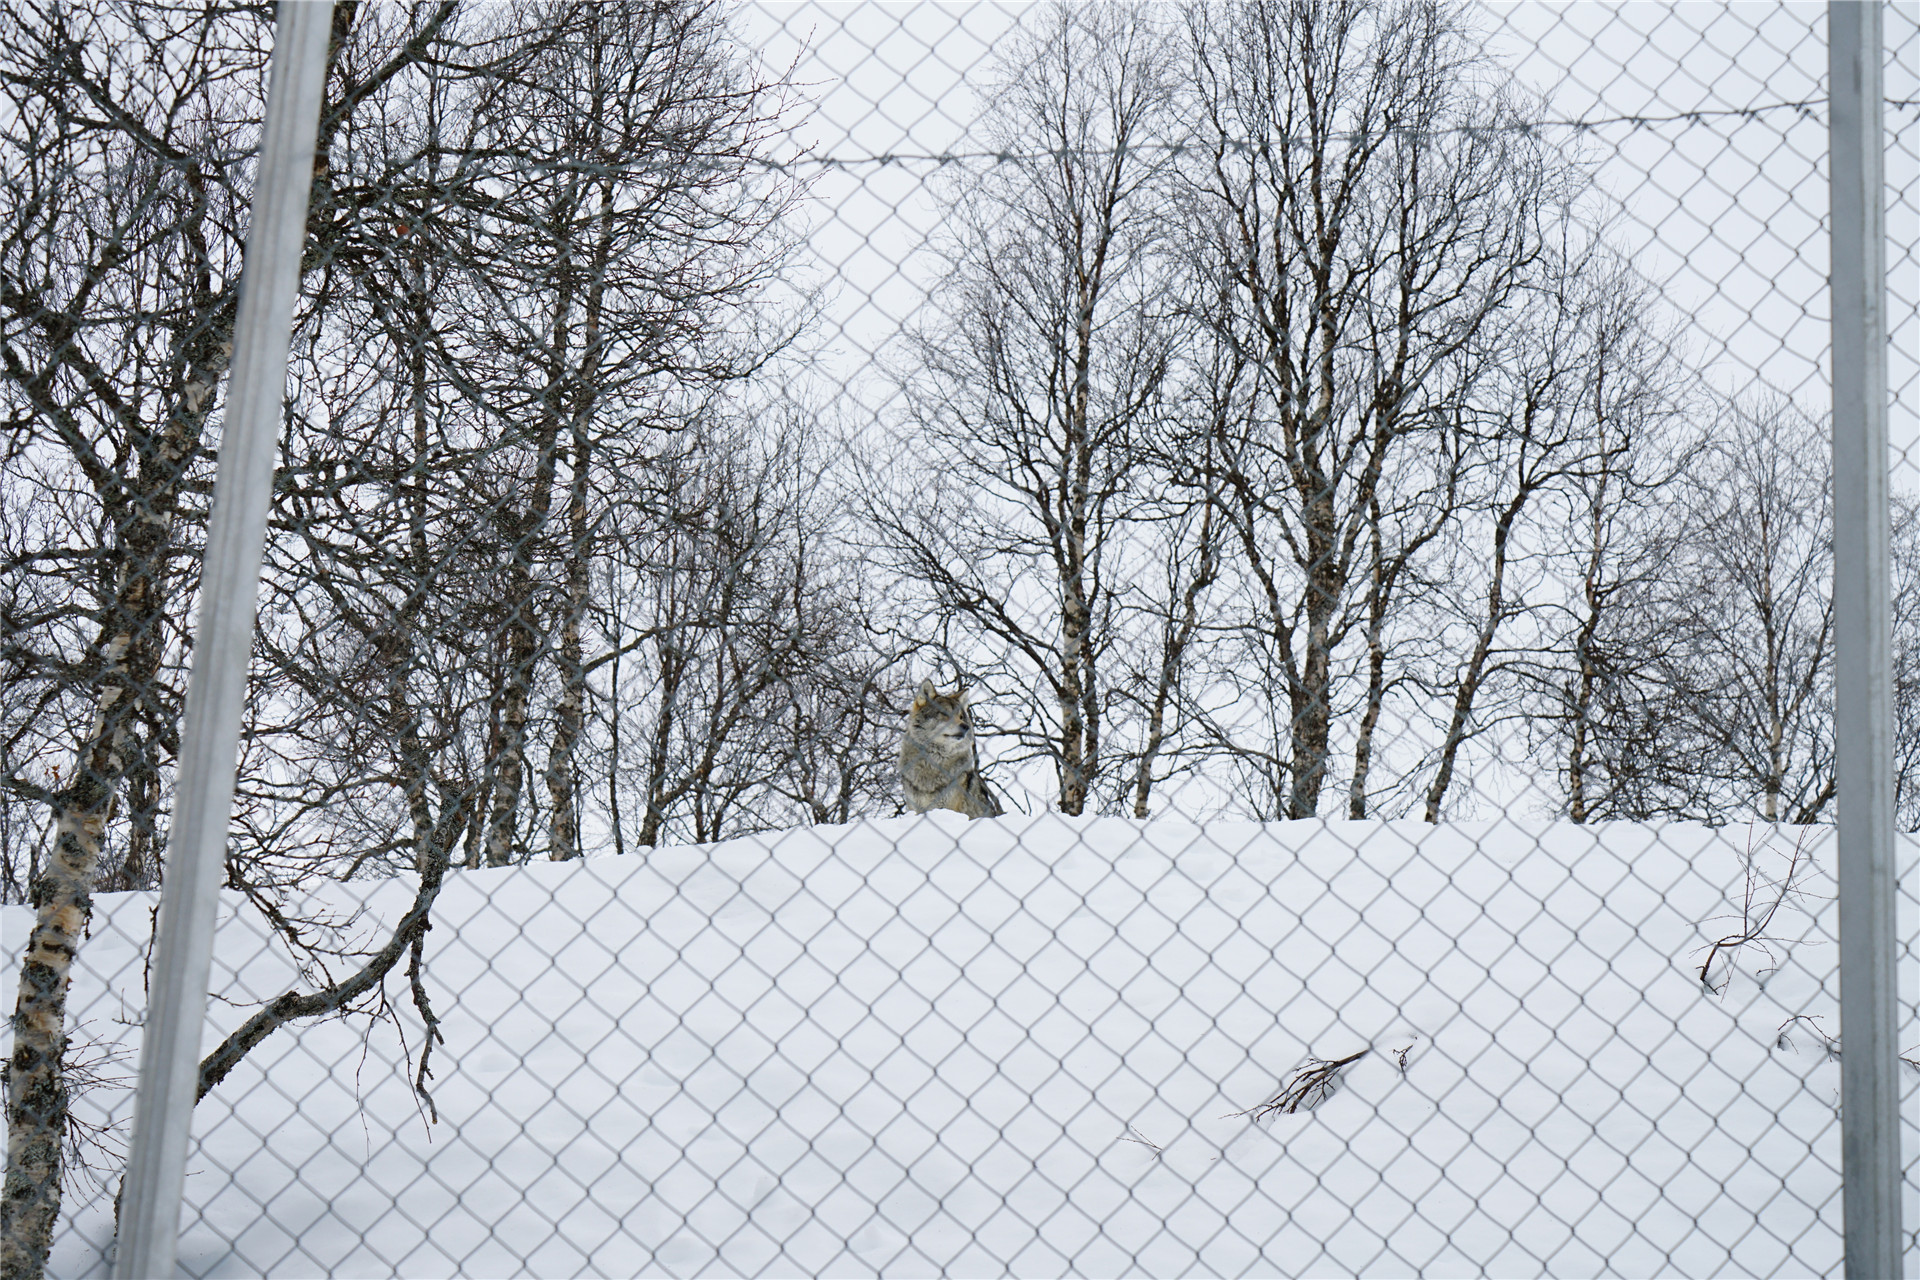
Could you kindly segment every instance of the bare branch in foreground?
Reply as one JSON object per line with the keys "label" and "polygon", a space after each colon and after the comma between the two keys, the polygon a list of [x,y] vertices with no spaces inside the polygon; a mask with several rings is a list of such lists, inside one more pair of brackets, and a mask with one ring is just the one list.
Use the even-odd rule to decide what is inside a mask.
{"label": "bare branch in foreground", "polygon": [[[1777,880],[1770,880],[1758,870],[1758,853],[1770,846],[1770,839],[1763,842],[1759,851],[1753,847],[1751,825],[1748,847],[1744,855],[1745,879],[1739,929],[1711,943],[1698,973],[1703,989],[1710,994],[1723,994],[1731,980],[1733,967],[1742,948],[1750,945],[1758,947],[1769,959],[1769,967],[1758,972],[1760,977],[1778,970],[1780,962],[1769,943],[1778,941],[1767,934],[1779,907],[1800,889],[1800,883],[1812,869],[1812,855],[1807,845],[1810,828],[1803,828],[1796,837],[1785,875]],[[1718,986],[1713,981],[1713,965],[1724,956],[1726,960]]]}
{"label": "bare branch in foreground", "polygon": [[[1783,1023],[1778,1031],[1774,1046],[1778,1050],[1797,1050],[1800,1046],[1794,1038],[1792,1029],[1796,1023],[1805,1023],[1803,1030],[1811,1036],[1811,1047],[1823,1053],[1827,1061],[1836,1062],[1841,1060],[1841,1040],[1820,1028],[1818,1016],[1798,1015]],[[1916,1046],[1899,1057],[1899,1061],[1920,1074],[1920,1046]]]}
{"label": "bare branch in foreground", "polygon": [[1313,1110],[1337,1093],[1345,1070],[1372,1051],[1370,1046],[1344,1058],[1328,1060],[1310,1056],[1275,1097],[1243,1112],[1230,1113],[1223,1118],[1249,1117],[1257,1122],[1278,1114],[1293,1114]]}

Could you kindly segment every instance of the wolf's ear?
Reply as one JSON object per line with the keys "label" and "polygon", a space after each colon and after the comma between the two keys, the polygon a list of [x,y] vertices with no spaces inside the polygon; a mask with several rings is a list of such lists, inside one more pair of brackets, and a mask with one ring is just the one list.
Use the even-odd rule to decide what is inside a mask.
{"label": "wolf's ear", "polygon": [[923,679],[919,687],[916,700],[917,705],[929,702],[937,696],[937,691],[931,679]]}
{"label": "wolf's ear", "polygon": [[971,697],[971,689],[963,686],[957,691],[957,704],[959,708],[964,710],[969,706]]}

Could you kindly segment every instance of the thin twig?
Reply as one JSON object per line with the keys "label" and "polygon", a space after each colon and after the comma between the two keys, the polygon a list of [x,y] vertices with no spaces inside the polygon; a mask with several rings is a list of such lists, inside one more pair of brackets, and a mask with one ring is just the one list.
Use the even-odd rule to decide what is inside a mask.
{"label": "thin twig", "polygon": [[[1767,932],[1776,913],[1785,901],[1799,891],[1798,884],[1811,869],[1811,852],[1806,848],[1810,829],[1803,828],[1795,840],[1785,876],[1777,881],[1767,881],[1758,871],[1758,854],[1771,846],[1771,838],[1758,851],[1753,848],[1753,829],[1750,825],[1744,862],[1745,870],[1740,929],[1713,942],[1698,972],[1703,989],[1710,994],[1723,994],[1731,981],[1733,964],[1740,950],[1749,945],[1758,947],[1768,957],[1769,967],[1759,971],[1757,976],[1764,976],[1778,970],[1779,962],[1769,942],[1775,941]],[[1725,976],[1717,988],[1712,981],[1711,969],[1724,952],[1728,962]],[[1773,890],[1770,897],[1765,896],[1766,890]]]}
{"label": "thin twig", "polygon": [[[1790,1034],[1794,1023],[1804,1022],[1828,1061],[1840,1062],[1842,1055],[1841,1039],[1829,1034],[1818,1025],[1820,1019],[1811,1015],[1798,1015],[1781,1024],[1775,1040],[1775,1049],[1790,1050],[1797,1048]],[[1899,1055],[1898,1060],[1920,1074],[1920,1044]]]}
{"label": "thin twig", "polygon": [[1311,1111],[1326,1101],[1338,1091],[1344,1070],[1372,1051],[1370,1046],[1344,1058],[1328,1060],[1310,1056],[1277,1095],[1254,1108],[1229,1114],[1223,1118],[1249,1117],[1257,1122],[1277,1114],[1295,1114],[1303,1110]]}
{"label": "thin twig", "polygon": [[1818,1047],[1822,1050],[1829,1061],[1839,1061],[1841,1054],[1841,1041],[1836,1037],[1832,1036],[1819,1026],[1819,1018],[1811,1015],[1797,1015],[1782,1023],[1776,1035],[1775,1049],[1792,1050],[1796,1047],[1790,1031],[1796,1023],[1806,1023],[1805,1029],[1813,1036]]}

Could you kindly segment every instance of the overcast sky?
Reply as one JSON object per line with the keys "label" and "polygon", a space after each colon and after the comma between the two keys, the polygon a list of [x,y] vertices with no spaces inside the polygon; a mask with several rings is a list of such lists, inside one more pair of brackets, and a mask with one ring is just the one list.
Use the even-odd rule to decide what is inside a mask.
{"label": "overcast sky", "polygon": [[[1479,9],[1494,53],[1528,87],[1548,98],[1552,119],[1602,122],[1555,133],[1596,163],[1599,190],[1617,215],[1611,234],[1689,328],[1691,350],[1723,391],[1764,383],[1819,413],[1827,407],[1825,111],[1786,107],[1825,95],[1825,4],[1680,4],[1492,4]],[[870,412],[879,394],[871,359],[923,303],[931,267],[923,247],[939,220],[932,161],[878,157],[936,155],[979,148],[970,128],[981,107],[972,86],[991,74],[993,45],[1016,28],[1027,6],[1000,4],[795,4],[748,6],[736,11],[736,28],[770,67],[790,64],[812,110],[794,133],[794,143],[837,163],[817,168],[808,247],[830,299],[814,372],[822,385],[846,383]],[[1889,260],[1894,440],[1910,452],[1900,469],[1907,488],[1920,488],[1920,447],[1916,447],[1920,282],[1914,247],[1920,225],[1920,109],[1888,109]],[[1886,6],[1889,99],[1915,100],[1920,41],[1913,5]],[[1636,119],[1746,110],[1758,113],[1642,124]]]}

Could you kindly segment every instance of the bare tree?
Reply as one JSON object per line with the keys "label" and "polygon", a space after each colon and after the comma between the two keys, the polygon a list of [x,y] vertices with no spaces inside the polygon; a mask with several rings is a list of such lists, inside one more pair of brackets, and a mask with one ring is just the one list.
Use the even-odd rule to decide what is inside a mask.
{"label": "bare tree", "polygon": [[1450,517],[1455,431],[1491,329],[1543,252],[1542,209],[1564,176],[1523,128],[1523,110],[1491,84],[1490,67],[1455,10],[1437,3],[1351,0],[1274,0],[1232,7],[1193,6],[1186,19],[1202,160],[1189,168],[1201,296],[1221,296],[1213,327],[1245,360],[1245,385],[1221,441],[1224,510],[1253,605],[1242,626],[1246,670],[1273,673],[1246,691],[1273,703],[1220,726],[1223,743],[1254,777],[1257,812],[1297,818],[1315,814],[1331,767],[1344,644],[1355,627],[1374,619],[1367,683],[1351,791],[1364,809],[1380,702],[1389,681],[1382,625],[1394,616],[1416,552]]}
{"label": "bare tree", "polygon": [[1167,150],[1153,146],[1163,139],[1174,81],[1166,30],[1145,6],[1057,6],[1003,62],[985,128],[1006,161],[955,180],[945,278],[937,291],[941,320],[915,335],[907,391],[910,432],[903,443],[917,464],[870,503],[874,522],[907,579],[925,591],[930,610],[956,620],[996,656],[990,667],[1036,689],[1041,704],[1020,730],[1030,752],[1052,760],[1061,812],[1082,813],[1104,779],[1116,628],[1115,575],[1126,576],[1126,532],[1140,517],[1144,433],[1161,406],[1175,341],[1160,244]]}
{"label": "bare tree", "polygon": [[1569,477],[1567,539],[1559,548],[1561,589],[1538,650],[1517,656],[1517,675],[1535,694],[1527,698],[1529,743],[1558,758],[1567,816],[1576,824],[1609,817],[1641,820],[1703,813],[1702,761],[1671,729],[1671,702],[1665,667],[1671,637],[1659,610],[1682,557],[1690,489],[1681,479],[1699,462],[1708,438],[1696,422],[1703,398],[1674,351],[1672,338],[1658,327],[1652,302],[1623,270],[1615,276],[1616,292],[1599,303],[1626,324],[1599,328],[1590,373],[1581,380],[1596,451],[1591,461]]}
{"label": "bare tree", "polygon": [[[824,482],[828,450],[809,438],[810,421],[789,404],[732,418],[715,412],[690,421],[671,452],[658,458],[650,487],[634,495],[634,519],[621,533],[606,621],[629,631],[623,680],[608,696],[620,748],[610,765],[620,845],[653,846],[675,840],[706,842],[807,822],[844,821],[877,805],[890,786],[891,725],[881,718],[894,660],[877,642],[863,597],[862,569],[841,546],[832,490]],[[638,825],[627,830],[626,812],[638,812]]]}
{"label": "bare tree", "polygon": [[1903,831],[1920,831],[1920,507],[1909,494],[1894,494],[1891,547],[1893,636],[1894,758],[1897,779],[1896,798],[1897,819]]}
{"label": "bare tree", "polygon": [[900,802],[896,778],[899,717],[904,714],[913,680],[903,666],[904,649],[888,640],[897,603],[868,581],[861,549],[847,544],[847,521],[829,516],[822,498],[832,502],[825,466],[794,467],[802,477],[817,477],[811,503],[795,503],[784,538],[785,608],[792,610],[787,642],[801,648],[777,693],[781,768],[767,787],[787,804],[767,813],[775,822],[846,823],[860,815],[892,811]]}
{"label": "bare tree", "polygon": [[[1452,675],[1436,766],[1424,792],[1423,817],[1438,822],[1465,742],[1505,716],[1525,713],[1526,682],[1514,678],[1536,654],[1552,651],[1559,590],[1555,564],[1562,556],[1568,504],[1585,502],[1589,520],[1606,519],[1609,506],[1630,498],[1617,490],[1667,480],[1674,473],[1649,474],[1647,449],[1670,439],[1662,430],[1674,409],[1669,345],[1653,329],[1656,303],[1625,267],[1598,245],[1573,242],[1571,228],[1501,325],[1489,331],[1489,345],[1476,362],[1484,370],[1464,432],[1465,474],[1460,582],[1485,582],[1478,599],[1461,599],[1460,618],[1468,640]],[[1575,703],[1591,703],[1593,678],[1589,635],[1573,642],[1588,655]],[[1569,785],[1578,796],[1584,789],[1584,746],[1570,746]],[[1598,569],[1590,558],[1585,583],[1587,618],[1592,621]],[[1504,704],[1502,715],[1489,715],[1489,694]],[[1481,575],[1467,565],[1485,564]]]}
{"label": "bare tree", "polygon": [[[434,894],[456,851],[514,820],[527,736],[514,699],[557,667],[559,695],[548,791],[571,812],[586,658],[576,647],[596,493],[625,483],[589,454],[600,439],[650,431],[644,409],[764,359],[756,289],[776,268],[770,227],[796,188],[753,163],[777,94],[743,71],[712,5],[668,3],[460,11],[452,2],[397,11],[338,4],[305,255],[299,381],[276,489],[261,641],[230,881],[270,908],[276,884],[323,867],[352,875],[402,868],[420,877],[415,904],[383,945],[354,954],[278,915],[316,990],[275,1001],[203,1064],[203,1091],[285,1021],[381,1005],[384,977],[408,956],[422,1016],[434,1021],[417,974]],[[38,1275],[58,1210],[65,984],[111,839],[124,832],[121,880],[154,883],[178,700],[173,691],[237,290],[253,133],[257,132],[269,11],[59,6],[23,11],[0,38],[14,117],[0,249],[6,397],[17,428],[6,454],[6,605],[5,796],[51,807],[58,839],[31,882],[40,917],[25,960],[10,1079],[4,1270]],[[78,750],[71,766],[57,759],[63,730]],[[557,849],[578,848],[562,821]]]}
{"label": "bare tree", "polygon": [[[231,348],[239,244],[230,231],[245,195],[224,128],[244,128],[258,106],[220,82],[257,75],[260,55],[190,39],[208,19],[183,13],[148,26],[67,6],[28,6],[10,17],[0,49],[9,108],[4,206],[0,211],[0,314],[4,315],[5,389],[16,440],[9,452],[6,503],[23,509],[9,560],[8,675],[38,690],[8,700],[20,720],[8,725],[8,793],[51,808],[54,846],[29,887],[37,915],[23,955],[7,1084],[8,1158],[0,1211],[0,1275],[40,1276],[60,1204],[68,1097],[66,1000],[73,957],[87,932],[96,885],[123,794],[151,807],[157,800],[153,776],[178,687],[165,664],[178,595],[189,589],[178,558],[195,518],[193,487],[205,477],[202,443]],[[123,847],[131,875],[146,881],[154,850],[138,837]],[[161,59],[158,49],[183,35],[191,55]],[[36,763],[52,785],[37,782],[25,767]]]}
{"label": "bare tree", "polygon": [[446,210],[448,241],[464,247],[464,283],[479,307],[459,323],[502,452],[518,482],[491,509],[504,549],[498,735],[484,843],[488,866],[514,861],[536,688],[549,664],[560,682],[547,764],[550,857],[577,857],[575,754],[585,722],[583,625],[594,545],[589,513],[597,493],[625,482],[602,466],[602,455],[628,463],[633,451],[596,448],[604,433],[642,429],[690,386],[738,379],[779,344],[753,317],[759,294],[783,260],[776,223],[799,189],[791,182],[742,168],[763,144],[782,104],[777,88],[744,75],[725,45],[724,14],[715,4],[654,0],[626,5],[526,4],[487,14],[488,30],[523,46],[534,31],[546,32],[521,74],[493,77],[468,111],[464,152],[489,158],[482,172],[463,175],[461,198]]}
{"label": "bare tree", "polygon": [[1129,711],[1138,727],[1115,753],[1131,770],[1131,812],[1136,819],[1150,816],[1154,789],[1205,759],[1207,717],[1200,690],[1207,682],[1205,652],[1219,641],[1215,593],[1223,577],[1230,533],[1223,509],[1221,442],[1245,369],[1242,357],[1199,325],[1183,331],[1165,411],[1154,416],[1133,470],[1148,480],[1134,493],[1125,585],[1118,592],[1127,624],[1119,634],[1124,677],[1113,690],[1116,702]]}
{"label": "bare tree", "polygon": [[1751,812],[1764,821],[1815,822],[1833,798],[1831,516],[1826,426],[1783,398],[1771,397],[1727,404],[1715,426],[1716,448],[1688,475],[1687,501],[1695,516],[1677,532],[1682,551],[1659,614],[1667,634],[1664,681],[1672,699],[1668,734],[1697,760],[1709,789],[1707,817]]}
{"label": "bare tree", "polygon": [[1149,817],[1154,788],[1168,780],[1172,755],[1186,745],[1185,723],[1194,718],[1189,707],[1195,650],[1205,643],[1211,591],[1220,578],[1224,534],[1209,438],[1202,437],[1198,462],[1190,464],[1186,475],[1175,466],[1165,472],[1189,498],[1153,522],[1159,535],[1140,550],[1156,553],[1154,570],[1129,602],[1136,617],[1149,624],[1140,644],[1141,654],[1130,666],[1127,680],[1117,691],[1120,698],[1133,704],[1140,719],[1139,745],[1125,755],[1132,767],[1132,816]]}
{"label": "bare tree", "polygon": [[[741,71],[714,6],[692,2],[614,5],[547,4],[474,11],[451,28],[460,49],[367,148],[411,158],[382,253],[338,264],[328,277],[337,310],[314,342],[367,353],[349,377],[315,374],[328,399],[294,443],[326,477],[326,502],[289,518],[280,582],[304,601],[367,588],[375,597],[340,614],[365,646],[411,611],[433,620],[416,705],[445,715],[446,758],[474,778],[462,860],[497,865],[524,859],[544,819],[549,857],[578,857],[596,673],[608,657],[591,653],[599,562],[614,553],[631,492],[649,486],[655,457],[677,431],[683,403],[758,366],[785,331],[761,322],[761,295],[784,253],[774,225],[799,188],[753,165],[781,92]],[[338,761],[341,791],[317,807],[283,792],[272,798],[284,832],[289,805],[323,827],[349,819],[357,832],[380,829],[386,779],[333,750],[348,737],[336,725],[318,742],[290,721],[287,751]],[[323,700],[337,660],[290,656],[283,665]],[[525,802],[541,718],[550,723],[542,808]],[[307,645],[315,610],[307,606],[287,641]],[[355,868],[383,865],[363,846],[352,853]]]}
{"label": "bare tree", "polygon": [[[4,315],[5,387],[17,433],[7,456],[7,498],[29,511],[9,564],[7,655],[10,695],[26,684],[39,690],[9,704],[30,717],[7,727],[6,793],[50,807],[55,846],[30,886],[37,916],[23,962],[8,1083],[8,1164],[0,1217],[0,1273],[40,1275],[60,1203],[67,985],[116,824],[127,834],[109,884],[152,885],[159,876],[163,756],[173,753],[178,721],[178,621],[189,608],[219,390],[233,346],[241,239],[261,101],[265,12],[57,5],[17,9],[0,42],[10,109],[6,202],[0,210],[0,315]],[[321,156],[370,83],[347,75],[335,58]],[[322,242],[342,238],[325,182],[309,230]],[[417,59],[418,47],[402,44],[369,68],[375,82]],[[47,586],[58,578],[72,590],[66,607],[46,612]],[[335,54],[355,12],[347,4],[335,10]],[[75,746],[70,767],[49,761],[61,746],[51,729]],[[57,782],[38,786],[21,766],[35,763]]]}

